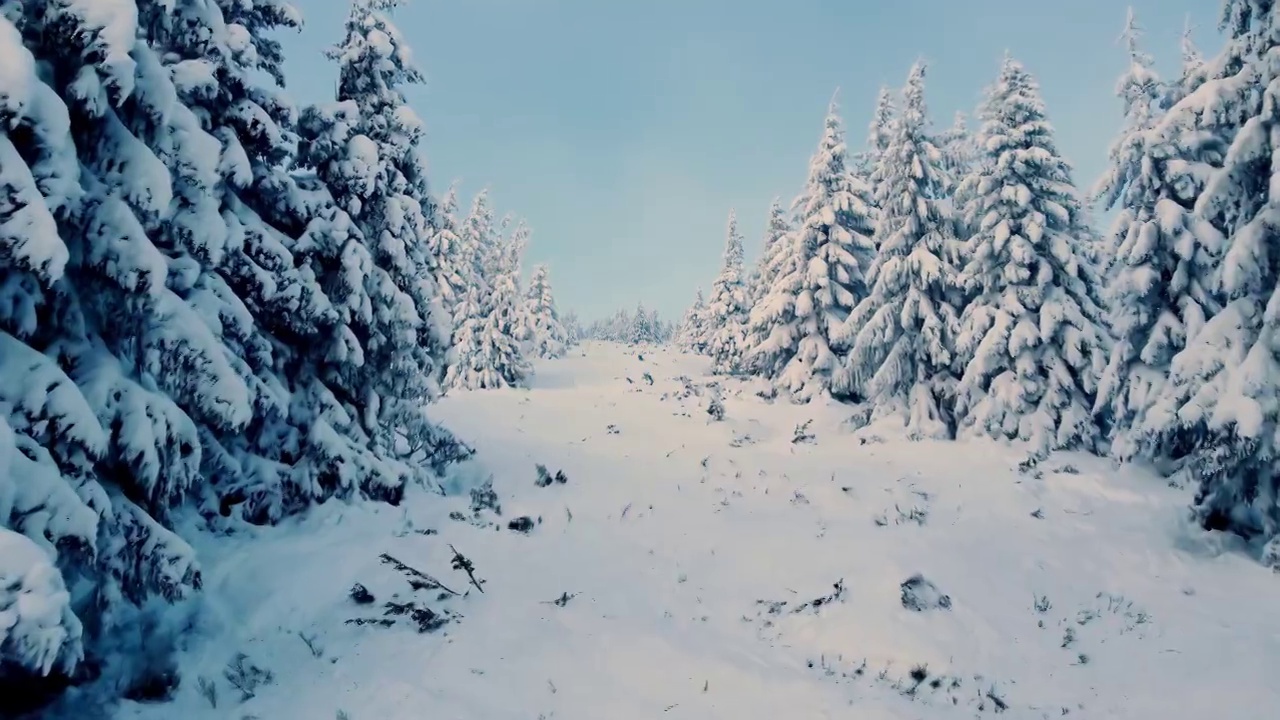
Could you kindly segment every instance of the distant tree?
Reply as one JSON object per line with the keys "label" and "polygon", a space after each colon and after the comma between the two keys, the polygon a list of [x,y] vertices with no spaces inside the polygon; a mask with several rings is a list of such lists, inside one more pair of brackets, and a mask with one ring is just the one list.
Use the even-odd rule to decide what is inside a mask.
{"label": "distant tree", "polygon": [[744,253],[742,236],[738,233],[736,215],[732,210],[729,215],[722,269],[712,286],[712,291],[705,318],[705,325],[710,329],[705,352],[712,358],[714,372],[719,373],[734,373],[741,369],[746,320],[749,310],[746,286],[744,276]]}

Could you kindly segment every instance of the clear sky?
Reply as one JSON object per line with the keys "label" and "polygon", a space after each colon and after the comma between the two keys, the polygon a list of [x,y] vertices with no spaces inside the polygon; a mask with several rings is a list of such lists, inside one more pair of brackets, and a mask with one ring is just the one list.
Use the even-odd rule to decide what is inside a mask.
{"label": "clear sky", "polygon": [[[757,252],[769,204],[776,195],[789,202],[801,187],[828,102],[837,88],[852,151],[861,147],[879,86],[900,87],[916,58],[928,60],[927,98],[935,127],[949,126],[956,110],[972,111],[1007,49],[1039,78],[1060,148],[1077,169],[1076,182],[1087,188],[1103,169],[1108,145],[1122,120],[1112,89],[1127,60],[1117,41],[1128,4],[1122,0],[440,0],[409,0],[395,15],[429,81],[408,97],[428,125],[427,158],[437,193],[456,179],[465,200],[487,185],[499,212],[526,218],[534,232],[526,263],[547,262],[560,307],[593,319],[639,301],[676,320],[700,285],[707,289],[718,270],[728,210],[736,208],[751,260]],[[293,0],[307,19],[302,34],[286,36],[289,88],[300,103],[328,100],[334,92],[335,68],[320,52],[339,39],[348,4],[343,0]],[[1216,0],[1133,0],[1146,44],[1164,73],[1176,72],[1183,23],[1190,16],[1198,43],[1206,56],[1220,48]]]}

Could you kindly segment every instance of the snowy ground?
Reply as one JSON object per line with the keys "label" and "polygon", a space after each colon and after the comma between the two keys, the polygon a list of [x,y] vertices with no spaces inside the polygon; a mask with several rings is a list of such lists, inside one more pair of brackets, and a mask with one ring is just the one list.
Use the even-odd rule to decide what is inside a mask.
{"label": "snowy ground", "polygon": [[[375,505],[322,507],[299,525],[203,549],[209,624],[184,655],[184,682],[173,703],[124,706],[118,717],[152,720],[256,717],[265,720],[535,720],[899,718],[1054,717],[1156,719],[1267,718],[1280,706],[1280,580],[1214,537],[1184,524],[1187,494],[1139,472],[1117,473],[1096,458],[1051,457],[1037,478],[1016,473],[1019,451],[998,445],[865,442],[843,429],[841,408],[768,404],[749,383],[726,382],[723,422],[708,421],[709,378],[702,360],[662,350],[649,352],[596,344],[539,368],[534,390],[464,393],[443,402],[436,415],[479,448],[483,475],[492,474],[503,513],[473,512],[467,492],[444,498],[417,491],[400,509]],[[383,552],[463,593],[467,574],[451,568],[450,543],[472,561],[485,590],[439,601],[440,590],[412,590],[406,576],[378,560]],[[411,615],[389,627],[349,624],[347,620],[383,618],[387,601],[416,604],[459,616],[438,630],[420,633]],[[949,608],[905,609],[900,584],[918,572],[949,598]],[[536,487],[535,462],[565,473],[567,483]],[[542,520],[526,535],[506,527],[521,514]],[[377,600],[359,606],[347,591],[361,582]],[[809,438],[794,443],[796,425],[811,419]],[[941,601],[924,588],[922,601]]]}

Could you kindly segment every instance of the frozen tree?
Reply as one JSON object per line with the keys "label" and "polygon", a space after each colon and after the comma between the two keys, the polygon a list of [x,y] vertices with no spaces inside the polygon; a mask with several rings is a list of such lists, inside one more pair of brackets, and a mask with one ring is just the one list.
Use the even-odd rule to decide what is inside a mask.
{"label": "frozen tree", "polygon": [[929,138],[924,97],[925,65],[918,62],[912,69],[903,92],[903,106],[886,149],[873,177],[875,205],[881,210],[875,237],[878,254],[867,274],[870,294],[856,306],[834,340],[849,348],[845,363],[833,378],[833,393],[867,397],[871,420],[902,422],[909,437],[948,437],[953,431],[950,407],[954,386],[953,345],[958,320],[955,305],[958,283],[956,270],[951,263],[953,239],[941,153]]}
{"label": "frozen tree", "polygon": [[545,264],[534,266],[526,298],[527,313],[532,320],[533,338],[532,349],[534,356],[542,358],[557,358],[563,355],[570,339],[557,310],[549,278],[549,270]]}
{"label": "frozen tree", "polygon": [[523,321],[524,305],[518,286],[518,237],[501,242],[495,231],[486,193],[480,193],[474,201],[471,213],[464,225],[461,236],[466,264],[470,269],[469,287],[455,310],[456,327],[445,379],[446,386],[461,389],[488,389],[522,385],[532,372],[517,334]]}
{"label": "frozen tree", "polygon": [[941,153],[948,180],[947,192],[953,193],[961,181],[968,173],[977,151],[974,140],[968,128],[968,120],[964,112],[957,110],[952,126],[938,136],[935,142]]}
{"label": "frozen tree", "polygon": [[703,353],[706,347],[707,329],[705,321],[706,307],[702,289],[698,287],[694,303],[686,312],[677,330],[675,340],[678,347],[694,353]]}
{"label": "frozen tree", "polygon": [[505,260],[502,265],[503,272],[511,273],[516,283],[517,291],[520,295],[520,300],[515,310],[511,333],[521,347],[522,353],[526,358],[537,357],[534,348],[537,341],[537,330],[535,326],[535,319],[531,312],[526,291],[521,289],[519,281],[522,275],[523,261],[531,233],[530,229],[524,221],[519,221],[505,244]]}
{"label": "frozen tree", "polygon": [[626,341],[630,344],[636,345],[650,343],[654,341],[655,330],[652,324],[650,316],[642,302],[637,305],[635,313],[631,317],[630,324],[626,332]]}
{"label": "frozen tree", "polygon": [[988,157],[977,172],[975,197],[962,210],[975,233],[964,252],[968,259],[960,278],[974,295],[962,314],[955,352],[964,368],[957,394],[956,415],[962,426],[975,434],[1028,441],[1037,460],[1056,448],[1095,447],[1097,430],[1090,416],[1098,381],[1105,362],[1107,347],[1097,277],[1085,246],[1090,239],[1068,165],[1059,155],[1036,81],[1019,63],[1007,57],[986,102],[986,118],[976,140]]}
{"label": "frozen tree", "polygon": [[[1229,0],[1223,4],[1222,26],[1228,35],[1224,50],[1204,67],[1204,83],[1176,104],[1153,130],[1157,142],[1176,146],[1188,172],[1207,179],[1194,205],[1195,213],[1225,237],[1225,246],[1217,265],[1215,288],[1226,303],[1172,360],[1170,377],[1160,399],[1148,413],[1146,425],[1155,436],[1188,438],[1194,443],[1186,470],[1200,482],[1195,506],[1200,520],[1208,528],[1229,530],[1273,545],[1268,555],[1275,558],[1280,530],[1280,466],[1277,462],[1277,428],[1280,424],[1280,270],[1273,249],[1276,226],[1280,226],[1276,150],[1280,129],[1274,107],[1274,92],[1280,81],[1280,70],[1272,59],[1276,53],[1280,16],[1271,0]],[[1215,238],[1193,224],[1183,238],[1210,246]],[[1212,142],[1227,146],[1219,155]],[[1167,221],[1162,212],[1158,217],[1163,227]]]}
{"label": "frozen tree", "polygon": [[566,340],[566,347],[569,348],[579,345],[584,338],[584,330],[578,315],[575,311],[569,310],[564,313],[561,320],[565,332]]}
{"label": "frozen tree", "polygon": [[349,216],[349,224],[338,219],[322,231],[339,236],[321,242],[342,244],[341,266],[325,269],[350,304],[352,331],[361,347],[361,359],[335,367],[335,392],[362,426],[371,446],[380,457],[398,460],[384,472],[363,480],[365,493],[396,498],[407,480],[418,477],[459,456],[459,443],[427,418],[426,404],[439,394],[438,380],[450,329],[435,279],[438,266],[431,250],[430,198],[420,148],[423,135],[423,123],[406,103],[401,87],[423,81],[403,36],[387,15],[397,4],[391,0],[355,0],[347,17],[343,40],[325,54],[339,65],[336,101],[306,108],[302,116],[303,162],[312,168],[339,211]]}
{"label": "frozen tree", "polygon": [[433,233],[430,244],[430,249],[437,261],[436,283],[440,290],[444,309],[449,318],[452,332],[452,320],[455,307],[461,296],[466,292],[468,275],[465,265],[465,255],[459,233],[457,189],[452,185],[436,206],[433,213]]}
{"label": "frozen tree", "polygon": [[1114,429],[1112,452],[1122,459],[1129,459],[1153,442],[1164,442],[1148,434],[1147,413],[1164,391],[1172,360],[1215,312],[1218,305],[1210,281],[1222,239],[1213,227],[1193,214],[1194,204],[1203,186],[1188,159],[1195,158],[1197,139],[1182,131],[1167,141],[1151,131],[1160,120],[1164,89],[1152,68],[1153,60],[1138,47],[1138,28],[1131,11],[1123,38],[1130,52],[1130,65],[1116,86],[1125,110],[1125,124],[1110,153],[1110,167],[1097,185],[1094,195],[1108,208],[1118,208],[1106,254],[1112,260],[1108,283],[1109,326],[1114,339],[1108,365],[1100,380],[1095,409],[1104,425]]}
{"label": "frozen tree", "polygon": [[1166,90],[1164,101],[1165,107],[1171,107],[1201,86],[1207,79],[1206,73],[1207,67],[1204,59],[1194,42],[1192,28],[1189,17],[1185,23],[1180,45],[1181,57],[1181,75],[1178,81],[1170,85]]}
{"label": "frozen tree", "polygon": [[714,282],[705,317],[704,325],[707,329],[706,354],[712,359],[714,372],[724,374],[738,372],[741,368],[743,346],[745,335],[745,324],[749,310],[746,285],[744,279],[744,253],[742,237],[738,233],[736,215],[731,210],[728,221],[722,269]]}
{"label": "frozen tree", "polygon": [[878,94],[872,121],[869,126],[865,150],[857,156],[854,164],[857,174],[869,182],[888,147],[894,131],[893,125],[898,111],[894,104],[892,91],[886,87],[882,87]]}
{"label": "frozen tree", "polygon": [[876,254],[872,236],[875,221],[869,189],[849,171],[843,128],[834,102],[828,110],[820,143],[811,161],[805,188],[793,204],[799,227],[786,236],[785,244],[774,253],[767,274],[771,282],[764,296],[749,313],[748,338],[759,341],[746,349],[748,366],[773,381],[775,386],[799,402],[831,394],[831,378],[840,362],[832,338],[842,327],[856,303],[868,295],[864,273]]}
{"label": "frozen tree", "polygon": [[750,275],[749,292],[749,307],[755,307],[767,292],[774,279],[773,270],[776,264],[776,259],[786,246],[788,236],[791,230],[787,212],[780,199],[775,198],[771,204],[761,247],[761,253]]}

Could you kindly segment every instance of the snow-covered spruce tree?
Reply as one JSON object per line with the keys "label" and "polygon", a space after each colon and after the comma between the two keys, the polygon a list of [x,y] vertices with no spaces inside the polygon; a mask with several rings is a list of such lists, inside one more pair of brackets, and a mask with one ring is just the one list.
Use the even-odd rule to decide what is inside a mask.
{"label": "snow-covered spruce tree", "polygon": [[958,285],[957,272],[951,263],[953,239],[941,154],[929,138],[924,94],[925,65],[919,61],[912,69],[903,92],[904,107],[893,125],[893,134],[874,175],[874,196],[880,215],[875,237],[878,254],[868,272],[869,295],[857,305],[834,340],[849,348],[844,365],[833,377],[832,391],[841,395],[860,395],[868,400],[871,421],[902,421],[909,438],[950,437],[954,430],[951,407],[955,380],[953,346],[958,320],[955,305]]}
{"label": "snow-covered spruce tree", "polygon": [[1181,75],[1177,83],[1171,83],[1165,88],[1164,107],[1171,107],[1189,94],[1193,92],[1207,80],[1207,65],[1193,38],[1192,27],[1188,18],[1185,24],[1180,44],[1181,66]]}
{"label": "snow-covered spruce tree", "polygon": [[511,273],[516,285],[519,300],[513,313],[511,333],[521,348],[521,353],[526,359],[539,356],[533,352],[537,333],[534,316],[531,314],[526,291],[519,285],[522,276],[523,261],[531,233],[527,224],[520,220],[504,245],[504,261],[502,265],[503,270]]}
{"label": "snow-covered spruce tree", "polygon": [[975,232],[964,252],[968,259],[960,278],[974,295],[962,313],[956,351],[964,370],[957,394],[956,414],[962,428],[975,434],[1028,441],[1036,460],[1059,448],[1094,448],[1099,435],[1091,414],[1099,377],[1105,365],[1107,346],[1099,283],[1085,246],[1090,239],[1068,165],[1059,155],[1036,81],[1017,61],[1007,58],[986,102],[986,117],[976,140],[988,157],[977,172],[976,195],[962,210]]}
{"label": "snow-covered spruce tree", "polygon": [[882,87],[879,91],[872,120],[869,126],[864,151],[856,156],[853,168],[863,180],[869,182],[880,162],[882,156],[888,148],[893,132],[893,127],[898,111],[894,103],[893,92],[887,87]]}
{"label": "snow-covered spruce tree", "polygon": [[574,310],[565,311],[561,318],[561,323],[564,329],[566,340],[566,348],[571,348],[579,345],[585,336],[585,333],[578,315]]}
{"label": "snow-covered spruce tree", "polygon": [[[791,229],[787,211],[779,198],[775,198],[771,204],[761,247],[761,252],[750,274],[748,285],[749,307],[754,308],[763,298],[775,279],[774,272],[777,257],[786,247]],[[759,340],[748,337],[748,345],[756,344]]]}
{"label": "snow-covered spruce tree", "polygon": [[432,216],[434,230],[429,247],[437,262],[436,283],[441,293],[443,307],[450,320],[450,330],[452,334],[453,319],[455,307],[467,288],[467,276],[466,261],[459,229],[457,191],[456,186],[451,186],[442,199],[434,205]]}
{"label": "snow-covered spruce tree", "polygon": [[938,136],[935,142],[941,153],[944,167],[947,173],[948,183],[947,193],[953,194],[964,177],[969,174],[976,153],[975,140],[968,128],[968,119],[963,111],[957,111],[952,126]]}
{"label": "snow-covered spruce tree", "polygon": [[557,358],[562,356],[570,342],[569,336],[561,322],[552,291],[548,268],[544,263],[534,266],[526,297],[526,305],[528,314],[532,320],[533,334],[532,349],[534,356],[541,358]]}
{"label": "snow-covered spruce tree", "polygon": [[626,342],[633,345],[647,344],[653,341],[654,331],[650,316],[642,301],[637,306],[635,313],[630,317],[630,324],[626,331]]}
{"label": "snow-covered spruce tree", "polygon": [[455,311],[456,328],[445,380],[447,387],[467,390],[499,388],[522,385],[532,371],[516,333],[523,305],[518,286],[518,250],[512,241],[502,242],[496,235],[486,193],[482,192],[475,198],[470,216],[464,224],[461,235],[467,265],[471,270],[468,289]]}
{"label": "snow-covered spruce tree", "polygon": [[1108,365],[1100,380],[1095,408],[1102,424],[1114,430],[1112,453],[1126,461],[1140,452],[1177,452],[1173,447],[1157,448],[1165,440],[1148,434],[1147,413],[1164,391],[1172,360],[1215,312],[1219,304],[1209,283],[1223,239],[1212,226],[1194,215],[1194,203],[1203,186],[1189,163],[1194,138],[1181,133],[1169,143],[1151,130],[1159,120],[1166,87],[1161,84],[1152,67],[1152,59],[1138,47],[1138,28],[1131,11],[1124,36],[1130,52],[1130,64],[1116,87],[1125,107],[1125,125],[1110,150],[1110,166],[1093,193],[1106,208],[1118,208],[1105,255],[1113,261],[1108,271],[1108,320],[1114,341]]}
{"label": "snow-covered spruce tree", "polygon": [[329,230],[343,236],[342,266],[333,269],[345,290],[364,293],[368,299],[357,309],[352,329],[363,353],[360,364],[335,367],[332,389],[354,418],[358,418],[376,455],[401,462],[385,465],[392,471],[363,478],[365,494],[396,499],[408,480],[422,478],[468,452],[448,433],[428,419],[425,405],[439,394],[438,376],[450,334],[435,276],[438,266],[431,251],[430,197],[420,150],[423,124],[406,103],[401,86],[423,82],[407,44],[388,14],[397,4],[396,0],[353,0],[341,42],[325,54],[338,64],[337,100],[307,108],[302,116],[303,164],[312,168],[338,208],[350,217],[351,228],[336,222]]}
{"label": "snow-covered spruce tree", "polygon": [[823,135],[811,160],[805,188],[792,205],[799,225],[773,257],[768,276],[772,279],[764,297],[751,309],[747,337],[761,340],[747,349],[747,365],[772,381],[775,387],[801,402],[831,394],[831,378],[840,363],[833,337],[840,330],[855,305],[868,294],[864,274],[875,256],[873,240],[875,217],[869,189],[849,171],[843,127],[836,106],[833,102],[825,118]]}
{"label": "snow-covered spruce tree", "polygon": [[[135,634],[141,607],[155,597],[178,600],[200,586],[200,577],[191,548],[166,527],[171,509],[192,494],[207,491],[201,472],[201,430],[242,430],[252,416],[251,393],[230,349],[201,313],[218,305],[187,292],[195,280],[217,284],[211,271],[219,228],[216,199],[189,207],[196,184],[217,182],[218,143],[194,121],[158,51],[147,44],[152,7],[123,2],[103,9],[86,3],[24,4],[0,2],[0,255],[0,469],[0,520],[7,591],[23,587],[24,596],[4,610],[9,622],[0,649],[0,693],[11,708],[40,692],[39,676],[55,675],[77,681],[109,676],[113,688],[130,692],[139,674],[164,668],[125,667],[121,655],[145,642]],[[182,238],[192,226],[190,213],[212,211],[210,235]],[[32,544],[49,568],[34,561]]]}
{"label": "snow-covered spruce tree", "polygon": [[702,289],[698,287],[694,302],[686,312],[677,329],[674,340],[678,347],[687,351],[700,354],[705,351],[707,333],[705,323],[706,305]]}
{"label": "snow-covered spruce tree", "polygon": [[746,284],[743,276],[744,266],[743,240],[737,229],[736,213],[730,211],[727,227],[725,248],[722,269],[713,284],[711,296],[708,302],[704,325],[708,331],[705,352],[712,360],[714,373],[729,374],[741,371],[743,346],[745,337],[745,325],[749,311]]}
{"label": "snow-covered spruce tree", "polygon": [[1223,7],[1223,26],[1228,34],[1225,49],[1205,67],[1203,85],[1176,104],[1153,131],[1159,142],[1211,138],[1228,147],[1220,158],[1195,148],[1180,147],[1207,180],[1194,211],[1225,236],[1225,249],[1217,265],[1216,286],[1227,302],[1173,360],[1170,378],[1162,395],[1148,415],[1147,426],[1156,435],[1190,436],[1197,443],[1185,470],[1200,483],[1195,512],[1206,528],[1228,530],[1270,545],[1264,556],[1271,563],[1280,558],[1280,467],[1277,443],[1280,412],[1280,268],[1273,246],[1280,221],[1275,139],[1280,133],[1274,102],[1280,89],[1280,70],[1272,60],[1280,37],[1280,9],[1270,0],[1228,0]]}

